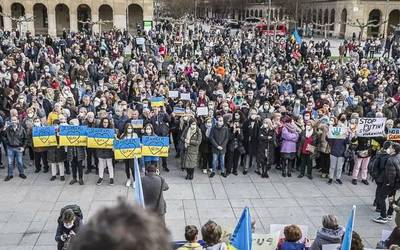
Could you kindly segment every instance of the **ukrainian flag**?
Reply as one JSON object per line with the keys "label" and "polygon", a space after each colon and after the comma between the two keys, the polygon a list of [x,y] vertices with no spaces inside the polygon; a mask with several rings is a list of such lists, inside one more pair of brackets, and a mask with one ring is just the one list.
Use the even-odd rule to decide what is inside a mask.
{"label": "ukrainian flag", "polygon": [[250,212],[248,207],[245,207],[237,225],[232,236],[231,241],[230,249],[235,250],[252,250],[252,232],[251,219]]}
{"label": "ukrainian flag", "polygon": [[139,158],[141,157],[141,148],[140,139],[138,138],[134,138],[130,139],[116,140],[114,142],[114,151],[115,159],[118,160],[130,159]]}
{"label": "ukrainian flag", "polygon": [[164,97],[154,97],[150,98],[151,107],[163,107],[164,105]]}
{"label": "ukrainian flag", "polygon": [[57,146],[57,141],[55,127],[51,126],[46,126],[44,127],[33,127],[32,134],[33,144],[35,148]]}
{"label": "ukrainian flag", "polygon": [[345,233],[341,244],[341,250],[350,250],[351,248],[352,237],[354,225],[355,216],[356,206],[353,206],[352,210],[348,219],[347,224],[345,229]]}
{"label": "ukrainian flag", "polygon": [[64,126],[60,126],[59,141],[59,146],[86,146],[87,142],[87,138],[86,133],[87,127],[85,126],[72,126],[66,125]]}
{"label": "ukrainian flag", "polygon": [[114,129],[96,128],[88,128],[87,131],[87,147],[90,148],[108,149],[112,149],[113,147],[113,143],[115,135],[115,133]]}
{"label": "ukrainian flag", "polygon": [[142,156],[147,156],[168,157],[169,151],[169,137],[149,136],[143,136],[142,141]]}

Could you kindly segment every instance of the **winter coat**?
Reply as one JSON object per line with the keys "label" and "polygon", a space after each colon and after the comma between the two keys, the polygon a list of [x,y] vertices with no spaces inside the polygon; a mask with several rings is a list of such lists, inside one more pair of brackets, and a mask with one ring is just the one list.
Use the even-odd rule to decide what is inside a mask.
{"label": "winter coat", "polygon": [[294,242],[284,241],[282,244],[278,245],[278,250],[300,250],[309,249],[307,248],[306,248],[304,243]]}
{"label": "winter coat", "polygon": [[[182,165],[183,168],[194,168],[196,167],[198,163],[199,151],[199,147],[201,143],[202,139],[202,134],[200,129],[196,127],[196,131],[191,135],[190,142],[187,147],[183,146]],[[183,132],[181,138],[180,138],[182,145],[185,145],[185,141],[190,127],[187,127]]]}
{"label": "winter coat", "polygon": [[7,146],[14,147],[25,147],[26,145],[27,139],[27,135],[25,129],[20,125],[19,124],[16,130],[14,130],[13,126],[11,126],[7,127],[4,133],[3,140],[3,141]]}
{"label": "winter coat", "polygon": [[376,155],[375,154],[376,160],[373,167],[372,165],[372,171],[370,172],[369,173],[376,183],[383,183],[385,182],[386,174],[385,170],[387,161],[391,155],[387,154],[384,150],[380,150]]}
{"label": "winter coat", "polygon": [[283,153],[295,153],[296,151],[296,145],[299,138],[299,135],[296,130],[288,127],[286,124],[282,130],[282,134],[281,136],[282,140],[281,151]]}
{"label": "winter coat", "polygon": [[64,235],[69,235],[72,230],[76,234],[79,230],[82,223],[79,217],[75,217],[75,219],[73,227],[69,229],[65,227],[63,222],[59,223],[58,224],[56,233],[55,237],[55,241],[59,244],[57,244],[57,249],[60,250],[64,247],[65,242],[61,240],[61,236]]}
{"label": "winter coat", "polygon": [[228,142],[227,149],[229,152],[233,153],[241,147],[243,150],[244,148],[243,143],[244,145],[244,139],[243,132],[240,128],[240,131],[238,132],[233,133],[233,128],[231,128],[229,132],[229,138]]}
{"label": "winter coat", "polygon": [[275,154],[275,149],[277,145],[277,137],[275,131],[276,130],[266,128],[262,126],[259,130],[257,148],[257,161],[259,164],[266,165],[264,164],[269,165],[273,163],[274,162]]}
{"label": "winter coat", "polygon": [[203,247],[198,243],[186,243],[181,247],[176,250],[203,250]]}
{"label": "winter coat", "polygon": [[202,133],[202,141],[199,147],[199,152],[202,154],[209,154],[211,151],[211,143],[209,137],[207,137],[206,132],[207,129],[205,125],[203,124],[199,126]]}
{"label": "winter coat", "polygon": [[328,145],[329,143],[331,153],[330,154],[336,157],[344,157],[345,152],[347,148],[347,143],[348,145],[349,141],[348,139],[327,139]]}
{"label": "winter coat", "polygon": [[321,124],[318,128],[319,131],[317,133],[318,135],[318,139],[317,137],[318,142],[316,150],[319,152],[327,154],[330,154],[330,147],[327,140],[327,137],[329,129],[328,129],[327,125]]}
{"label": "winter coat", "polygon": [[159,136],[168,136],[169,132],[169,124],[171,120],[169,115],[166,113],[160,113],[156,116],[154,116],[150,119],[151,123],[153,126],[155,134]]}
{"label": "winter coat", "polygon": [[86,152],[85,147],[78,147],[71,146],[67,147],[67,160],[70,162],[72,162],[75,156],[77,158],[78,162],[80,161],[84,161],[86,158]]}
{"label": "winter coat", "polygon": [[[306,138],[306,133],[304,130],[300,135],[300,141],[298,151],[298,155],[300,155],[303,147],[304,147],[305,142]],[[316,132],[314,130],[312,136],[311,134],[312,139],[311,146],[317,147],[316,146],[318,142],[318,136]],[[315,151],[310,153],[310,157],[313,158],[315,157],[317,152]]]}
{"label": "winter coat", "polygon": [[[157,175],[153,173],[150,173],[145,176],[141,177],[143,192],[144,200],[146,208],[153,211],[159,215],[164,215],[166,212],[166,203],[163,196],[163,191],[169,190],[169,187],[165,180],[162,181],[163,177]],[[160,196],[159,202],[157,201]],[[161,187],[161,183],[164,185]],[[161,195],[160,193],[161,190]]]}
{"label": "winter coat", "polygon": [[[257,120],[251,121],[253,120],[246,120],[243,125],[244,144],[247,154],[254,156],[258,155],[257,154],[258,137],[260,125],[260,122]],[[254,123],[253,125],[252,127],[252,123]]]}
{"label": "winter coat", "polygon": [[219,243],[218,243],[212,246],[208,246],[203,249],[205,250],[228,250],[228,249],[227,245],[223,242]]}
{"label": "winter coat", "polygon": [[310,250],[322,250],[322,246],[328,244],[337,244],[341,242],[342,235],[344,234],[344,229],[341,227],[335,230],[333,229],[322,228],[317,231],[316,237],[313,243],[310,248]]}
{"label": "winter coat", "polygon": [[400,177],[400,155],[396,154],[397,155],[390,156],[387,161],[386,163],[385,172],[384,185],[388,186],[393,187],[399,188],[399,185],[400,183],[396,183]]}
{"label": "winter coat", "polygon": [[[212,147],[212,152],[216,154],[224,154],[226,153],[227,145],[229,138],[229,131],[227,127],[225,126],[220,127],[216,126],[211,129],[210,136],[210,140]],[[221,146],[222,148],[222,150],[218,150],[217,146]]]}

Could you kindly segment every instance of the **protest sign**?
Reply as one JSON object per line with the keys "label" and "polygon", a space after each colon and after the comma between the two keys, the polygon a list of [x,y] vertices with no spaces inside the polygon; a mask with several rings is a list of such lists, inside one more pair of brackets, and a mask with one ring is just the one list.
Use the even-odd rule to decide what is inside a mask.
{"label": "protest sign", "polygon": [[328,134],[328,138],[331,139],[346,139],[347,133],[347,128],[345,127],[334,127],[330,126],[329,129]]}
{"label": "protest sign", "polygon": [[183,100],[191,100],[190,95],[190,93],[181,93],[180,95],[180,99]]}
{"label": "protest sign", "polygon": [[[290,224],[271,224],[270,227],[270,231],[271,233],[276,232],[280,232],[279,238],[284,238],[284,228]],[[308,231],[308,226],[306,225],[296,225],[301,229],[302,235],[302,237],[300,241],[304,241],[305,237],[307,237]]]}
{"label": "protest sign", "polygon": [[279,239],[280,233],[279,231],[277,232],[273,232],[269,234],[252,234],[252,249],[255,250],[275,250],[277,246]]}
{"label": "protest sign", "polygon": [[186,111],[186,109],[184,108],[174,107],[173,112],[174,114],[178,116],[182,116],[185,115]]}
{"label": "protest sign", "polygon": [[86,132],[87,128],[86,126],[71,126],[65,125],[67,126],[60,126],[59,141],[59,146],[86,146],[87,144],[87,136]]}
{"label": "protest sign", "polygon": [[387,140],[396,141],[400,141],[400,129],[398,128],[391,128],[393,129],[389,129],[388,132],[387,136]]}
{"label": "protest sign", "polygon": [[179,96],[179,92],[177,91],[169,91],[169,97],[172,98],[178,98]]}
{"label": "protest sign", "polygon": [[160,107],[164,106],[164,98],[162,97],[153,97],[151,98],[150,99],[151,107]]}
{"label": "protest sign", "polygon": [[114,151],[115,159],[118,160],[131,159],[136,158],[140,158],[141,156],[141,148],[140,139],[138,138],[130,138],[132,139],[115,140],[114,143]]}
{"label": "protest sign", "polygon": [[46,126],[44,127],[33,127],[32,134],[33,144],[35,148],[57,146],[57,141],[55,127],[51,126]]}
{"label": "protest sign", "polygon": [[362,137],[378,137],[383,135],[385,126],[386,118],[364,118],[364,117],[358,119],[357,132],[357,136]]}
{"label": "protest sign", "polygon": [[208,114],[208,107],[197,107],[197,116],[207,116]]}
{"label": "protest sign", "polygon": [[143,136],[142,141],[142,155],[145,156],[153,156],[164,157],[168,157],[169,149],[169,139],[168,137],[148,136]]}
{"label": "protest sign", "polygon": [[90,148],[113,149],[113,141],[115,136],[115,132],[114,129],[100,128],[88,128],[87,131],[87,147]]}
{"label": "protest sign", "polygon": [[136,120],[131,120],[132,127],[135,128],[141,128],[139,129],[143,128],[143,119],[140,119]]}

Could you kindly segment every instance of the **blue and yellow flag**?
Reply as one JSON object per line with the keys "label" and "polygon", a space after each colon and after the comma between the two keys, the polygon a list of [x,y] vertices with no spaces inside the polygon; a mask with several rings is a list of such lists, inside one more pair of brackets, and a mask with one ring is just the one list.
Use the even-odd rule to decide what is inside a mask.
{"label": "blue and yellow flag", "polygon": [[85,126],[75,126],[65,125],[61,126],[60,125],[59,142],[59,146],[86,146],[87,144],[87,137],[86,133],[87,127]]}
{"label": "blue and yellow flag", "polygon": [[142,141],[142,155],[145,156],[153,156],[164,157],[168,157],[169,151],[169,137],[149,136],[143,136]]}
{"label": "blue and yellow flag", "polygon": [[87,147],[90,148],[108,149],[112,149],[113,147],[113,143],[115,135],[115,133],[114,129],[100,128],[88,128],[87,131]]}
{"label": "blue and yellow flag", "polygon": [[164,97],[154,97],[150,98],[151,107],[160,107],[164,106]]}
{"label": "blue and yellow flag", "polygon": [[139,129],[143,128],[143,119],[139,119],[135,120],[131,120],[132,127],[135,128],[141,128]]}
{"label": "blue and yellow flag", "polygon": [[341,250],[350,250],[351,248],[352,237],[354,225],[355,216],[356,206],[353,206],[351,213],[349,217],[346,225],[345,232],[342,242],[341,246]]}
{"label": "blue and yellow flag", "polygon": [[132,159],[141,157],[141,148],[140,139],[138,138],[130,138],[132,139],[114,140],[114,155],[116,160]]}
{"label": "blue and yellow flag", "polygon": [[139,168],[138,162],[136,159],[134,162],[134,163],[135,183],[134,181],[135,195],[135,200],[136,204],[145,208],[145,204],[144,199],[143,190]]}
{"label": "blue and yellow flag", "polygon": [[252,250],[252,232],[251,219],[250,212],[248,207],[245,207],[240,218],[238,223],[235,229],[231,239],[231,243],[230,247],[231,249],[242,250]]}
{"label": "blue and yellow flag", "polygon": [[56,135],[55,127],[51,126],[47,126],[43,127],[33,127],[32,133],[33,145],[35,148],[56,146],[58,145]]}
{"label": "blue and yellow flag", "polygon": [[300,35],[299,34],[297,29],[295,29],[294,33],[293,31],[293,36],[295,40],[296,44],[300,44],[302,43],[302,39]]}

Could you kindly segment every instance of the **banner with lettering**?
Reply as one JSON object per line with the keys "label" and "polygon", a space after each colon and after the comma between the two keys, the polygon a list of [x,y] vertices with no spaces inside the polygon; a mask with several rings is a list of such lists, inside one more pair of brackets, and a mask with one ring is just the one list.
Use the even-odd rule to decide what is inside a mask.
{"label": "banner with lettering", "polygon": [[86,146],[87,144],[87,137],[86,133],[87,127],[85,126],[73,126],[65,125],[61,126],[60,125],[59,140],[59,146]]}
{"label": "banner with lettering", "polygon": [[33,145],[35,148],[57,146],[57,141],[55,127],[51,126],[46,126],[44,127],[33,127],[32,133]]}
{"label": "banner with lettering", "polygon": [[138,138],[132,138],[130,139],[114,140],[114,151],[115,159],[118,160],[131,159],[136,158],[140,158],[141,156],[141,148],[140,139]]}
{"label": "banner with lettering", "polygon": [[169,137],[149,136],[143,136],[142,139],[142,155],[145,156],[153,156],[164,157],[168,157],[169,149]]}
{"label": "banner with lettering", "polygon": [[383,135],[386,121],[386,118],[364,118],[364,117],[358,119],[357,132],[357,136],[362,137],[378,137]]}
{"label": "banner with lettering", "polygon": [[87,131],[87,147],[90,148],[113,149],[113,143],[115,135],[115,133],[114,129],[98,128],[88,128]]}
{"label": "banner with lettering", "polygon": [[334,127],[330,126],[329,129],[328,135],[327,135],[329,139],[346,139],[347,133],[347,128],[345,127]]}
{"label": "banner with lettering", "polygon": [[400,128],[391,128],[393,129],[389,129],[387,136],[387,140],[396,141],[400,141]]}

